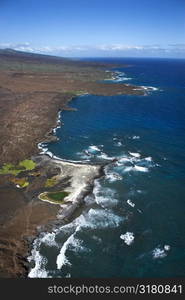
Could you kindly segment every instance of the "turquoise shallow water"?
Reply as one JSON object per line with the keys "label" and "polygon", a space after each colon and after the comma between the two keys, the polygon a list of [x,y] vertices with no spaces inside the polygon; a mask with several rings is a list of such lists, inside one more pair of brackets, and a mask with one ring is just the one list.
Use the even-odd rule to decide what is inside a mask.
{"label": "turquoise shallow water", "polygon": [[69,224],[59,227],[52,233],[44,233],[35,241],[30,261],[37,263],[31,270],[29,277],[185,277],[185,184],[185,152],[185,60],[129,59],[120,60],[116,59],[111,62],[129,63],[130,67],[126,68],[117,68],[118,74],[116,82],[121,82],[157,88],[148,90],[145,96],[125,96],[101,97],[86,95],[78,97],[71,102],[70,106],[77,108],[77,111],[66,111],[61,113],[61,119],[64,124],[56,133],[60,140],[47,146],[50,151],[61,158],[69,160],[97,162],[101,163],[110,160],[114,157],[118,159],[117,163],[109,165],[106,170],[106,176],[96,181],[93,193],[84,199],[86,204],[81,215]]}

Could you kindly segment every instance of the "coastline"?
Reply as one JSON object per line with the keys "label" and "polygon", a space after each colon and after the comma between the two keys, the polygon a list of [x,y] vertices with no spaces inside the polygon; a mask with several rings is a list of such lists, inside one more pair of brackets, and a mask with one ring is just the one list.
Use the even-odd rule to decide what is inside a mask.
{"label": "coastline", "polygon": [[[27,258],[30,254],[32,244],[39,233],[52,228],[59,223],[66,223],[72,220],[75,213],[83,204],[84,197],[92,191],[94,184],[94,180],[104,175],[103,165],[88,165],[81,162],[74,162],[64,161],[60,158],[52,157],[46,150],[32,156],[33,161],[37,162],[37,170],[41,170],[41,173],[47,171],[44,177],[47,178],[52,174],[52,170],[57,168],[62,165],[62,169],[66,166],[70,167],[71,170],[66,170],[63,175],[60,175],[62,182],[67,177],[73,173],[73,169],[83,169],[80,175],[85,176],[84,184],[79,187],[71,187],[70,182],[65,182],[74,199],[68,199],[68,205],[66,205],[55,204],[49,201],[42,201],[38,195],[45,190],[51,191],[55,190],[59,186],[47,189],[42,187],[43,184],[38,182],[36,188],[33,186],[29,186],[23,193],[23,197],[26,203],[19,204],[18,210],[16,210],[14,216],[11,217],[10,220],[6,220],[0,232],[0,243],[4,244],[3,251],[6,255],[4,258],[1,253],[1,268],[5,270],[4,272],[0,271],[0,276],[10,278],[22,277],[24,278],[28,276],[29,269],[29,265]],[[38,153],[41,149],[43,150],[42,144],[47,142],[48,143],[57,139],[55,135],[55,129],[62,125],[59,121],[60,110],[57,114],[57,118],[54,127],[52,128],[44,135],[45,139],[38,144]],[[21,190],[11,186],[13,197],[17,191],[22,196]],[[13,254],[13,248],[13,247],[18,254]],[[16,234],[22,238],[20,239],[16,238]],[[3,260],[6,262],[6,266],[2,264]],[[78,172],[76,172],[75,179],[78,177]],[[12,265],[12,259],[14,259],[14,265]],[[91,172],[94,167],[94,173]],[[17,228],[22,230],[18,231],[17,232]],[[9,189],[7,193],[11,193]],[[23,225],[27,222],[27,226]],[[20,227],[20,222],[23,223]],[[9,254],[7,258],[7,253]],[[14,258],[15,255],[16,261]]]}
{"label": "coastline", "polygon": [[[17,163],[24,159],[30,158],[38,163],[34,172],[26,171],[19,174],[16,180],[22,180],[21,175],[29,179],[29,186],[18,189],[13,182],[14,176],[9,174],[0,175],[1,203],[1,209],[2,213],[1,217],[0,244],[0,277],[26,277],[28,273],[28,265],[26,258],[29,254],[31,244],[38,233],[58,221],[56,216],[59,214],[60,206],[39,199],[38,195],[45,191],[52,192],[59,186],[60,182],[55,186],[46,188],[45,186],[48,179],[58,175],[58,168],[57,163],[66,165],[70,162],[65,162],[48,156],[50,163],[41,163],[42,159],[46,153],[38,154],[40,149],[36,146],[47,142],[56,141],[57,137],[55,135],[56,128],[61,125],[58,119],[60,112],[66,109],[72,110],[66,106],[73,98],[83,94],[105,95],[124,94],[133,94],[142,95],[144,90],[133,90],[137,87],[120,84],[109,84],[97,82],[99,69],[96,67],[87,71],[87,78],[85,82],[80,78],[67,80],[61,85],[61,81],[67,73],[58,74],[52,73],[48,74],[44,73],[32,74],[23,72],[15,76],[15,72],[7,71],[0,75],[2,84],[0,91],[0,99],[4,108],[2,116],[2,140],[1,144],[2,148],[0,160],[1,165],[6,162]],[[67,222],[83,202],[84,197],[91,191],[93,187],[94,179],[99,177],[104,174],[102,165],[96,171],[92,177],[87,178],[87,182],[79,192],[77,199],[65,212],[63,219]],[[108,72],[100,71],[100,77],[106,79]],[[94,74],[96,81],[91,81],[92,74]],[[80,71],[80,66],[76,67],[76,72]],[[86,163],[83,169],[87,168]],[[74,163],[69,164],[74,167]],[[78,161],[75,166],[79,166]]]}

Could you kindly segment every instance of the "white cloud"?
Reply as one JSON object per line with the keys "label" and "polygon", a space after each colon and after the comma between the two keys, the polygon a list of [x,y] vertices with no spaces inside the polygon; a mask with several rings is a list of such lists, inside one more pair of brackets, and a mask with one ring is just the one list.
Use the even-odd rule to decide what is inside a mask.
{"label": "white cloud", "polygon": [[133,50],[142,50],[143,48],[143,46],[131,46],[119,44],[115,44],[111,45],[97,45],[95,48],[99,50],[108,51],[118,51]]}
{"label": "white cloud", "polygon": [[39,47],[31,45],[28,41],[23,43],[19,43],[15,44],[11,43],[4,43],[0,44],[0,48],[10,48],[21,51],[37,53],[49,54],[70,55],[70,53],[75,54],[75,53],[80,54],[97,53],[107,55],[105,54],[121,55],[128,54],[132,55],[132,54],[136,55],[153,54],[155,55],[169,53],[173,54],[174,53],[181,53],[185,52],[185,44],[170,44],[165,47],[157,44],[149,45],[135,45],[113,44],[103,44],[91,46],[92,45],[60,45],[55,47],[49,46],[45,46]]}
{"label": "white cloud", "polygon": [[173,47],[181,49],[185,49],[185,43],[178,43],[176,44],[169,44],[170,47]]}

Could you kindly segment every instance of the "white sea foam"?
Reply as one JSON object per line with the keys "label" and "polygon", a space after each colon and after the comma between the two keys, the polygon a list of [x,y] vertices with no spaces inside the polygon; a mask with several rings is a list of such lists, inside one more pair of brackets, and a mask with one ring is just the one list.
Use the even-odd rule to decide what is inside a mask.
{"label": "white sea foam", "polygon": [[155,91],[159,90],[159,88],[150,86],[150,87],[147,88],[150,90]]}
{"label": "white sea foam", "polygon": [[112,77],[112,80],[116,82],[119,82],[131,80],[133,79],[125,76],[126,74],[123,72],[118,71],[114,72],[115,76]]}
{"label": "white sea foam", "polygon": [[140,139],[140,136],[133,136],[132,138],[133,140],[138,139]]}
{"label": "white sea foam", "polygon": [[122,142],[118,141],[116,145],[119,147],[123,145]]}
{"label": "white sea foam", "polygon": [[38,143],[37,147],[39,148],[37,149],[41,150],[40,153],[40,154],[44,154],[50,156],[48,157],[54,158],[54,156],[52,152],[50,151],[48,151],[48,149],[44,143]]}
{"label": "white sea foam", "polygon": [[33,256],[34,254],[35,267],[31,269],[31,270],[28,275],[29,278],[48,278],[48,274],[46,270],[45,269],[45,265],[47,261],[46,258],[45,258],[41,255],[39,251],[34,251]]}
{"label": "white sea foam", "polygon": [[53,153],[50,151],[46,151],[44,154],[48,155],[49,157],[53,158]]}
{"label": "white sea foam", "polygon": [[125,81],[132,80],[132,78],[119,76],[120,77],[115,78],[114,81],[116,82],[120,82]]}
{"label": "white sea foam", "polygon": [[142,86],[140,87],[147,91],[155,91],[160,90],[156,87],[150,86]]}
{"label": "white sea foam", "polygon": [[135,165],[133,168],[135,170],[141,172],[149,172],[149,169],[145,167]]}
{"label": "white sea foam", "polygon": [[87,152],[77,152],[76,154],[84,161],[89,161],[91,156],[91,154]]}
{"label": "white sea foam", "polygon": [[57,234],[61,232],[65,234],[69,234],[70,232],[72,235],[77,227],[79,232],[81,228],[83,228],[87,227],[87,222],[85,217],[84,214],[82,214],[71,222],[62,226],[58,229]]}
{"label": "white sea foam", "polygon": [[132,78],[126,77],[121,77],[122,81],[125,81],[132,80]]}
{"label": "white sea foam", "polygon": [[51,246],[55,246],[58,247],[58,245],[55,240],[56,234],[55,232],[51,232],[51,233],[48,232],[47,234],[46,232],[42,238],[42,242],[51,247]]}
{"label": "white sea foam", "polygon": [[97,157],[105,160],[112,160],[116,157],[111,157],[106,154],[107,153],[101,152],[101,154],[99,155],[97,155]]}
{"label": "white sea foam", "polygon": [[165,245],[164,248],[164,250],[168,251],[172,248],[168,245]]}
{"label": "white sea foam", "polygon": [[170,246],[168,245],[164,245],[164,246],[163,248],[159,247],[156,247],[152,252],[153,259],[162,258],[166,257],[168,252],[169,250],[170,252]]}
{"label": "white sea foam", "polygon": [[[56,258],[57,269],[61,269],[65,265],[70,265],[69,257],[67,255],[67,251],[69,250],[77,252],[80,251],[89,251],[91,250],[82,246],[82,241],[77,237],[77,233],[85,228],[91,229],[110,228],[114,228],[120,226],[120,223],[123,222],[123,218],[113,213],[113,211],[109,209],[97,209],[91,208],[89,211],[85,212],[70,223],[64,225],[59,228],[54,230],[54,232],[50,233],[41,234],[39,238],[35,240],[31,256],[29,257],[29,261],[35,261],[35,266],[31,270],[28,277],[36,278],[49,277],[46,268],[47,260],[41,255],[40,251],[42,242],[49,247],[56,246],[60,247],[55,240],[58,240],[60,235],[63,237],[68,236],[68,237],[62,246],[58,255]],[[98,243],[102,240],[97,239]],[[112,192],[111,190],[106,192]]]}
{"label": "white sea foam", "polygon": [[69,232],[73,233],[74,229],[78,227],[78,231],[83,230],[83,228],[95,229],[110,228],[119,227],[120,223],[124,221],[124,218],[113,213],[111,209],[104,209],[100,208],[96,209],[92,208],[89,211],[81,215],[72,222],[61,227],[58,232],[63,232],[67,234],[69,234]]}
{"label": "white sea foam", "polygon": [[56,263],[57,265],[57,269],[61,269],[63,265],[67,265],[65,264],[71,265],[71,264],[68,260],[65,254],[67,250],[68,246],[70,243],[71,242],[72,242],[74,238],[73,239],[73,235],[71,235],[66,241],[63,245],[60,251],[60,253],[57,257]]}
{"label": "white sea foam", "polygon": [[45,154],[48,150],[48,149],[44,143],[42,143],[44,144],[40,143],[37,145],[39,150],[41,150],[40,154]]}
{"label": "white sea foam", "polygon": [[142,172],[149,172],[149,169],[158,165],[154,163],[151,156],[147,157],[142,157],[141,159],[141,154],[137,152],[129,152],[129,155],[125,155],[125,154],[121,157],[120,157],[116,163],[117,167],[118,165],[119,172],[123,172],[124,173],[133,171]]}
{"label": "white sea foam", "polygon": [[123,166],[123,170],[122,171],[123,173],[132,172],[146,172],[144,173],[149,172],[149,169],[148,168],[136,165],[134,166]]}
{"label": "white sea foam", "polygon": [[[45,268],[47,263],[47,259],[41,255],[40,250],[41,244],[43,243],[50,247],[54,246],[59,247],[55,240],[56,236],[60,231],[62,229],[58,229],[51,233],[42,233],[40,237],[35,240],[31,254],[31,255],[28,259],[29,262],[34,261],[35,265],[30,271],[28,277],[33,278],[49,278],[48,273]],[[78,250],[82,248],[80,244],[80,242],[75,236],[76,232],[79,230],[79,226],[77,226],[74,233],[70,235],[70,236],[63,245],[61,249],[60,253],[57,257],[57,265],[58,269],[62,267],[62,265],[67,264],[71,265],[70,264],[70,263],[65,255],[67,250],[70,246]],[[68,234],[69,232],[69,227],[68,229]],[[72,226],[71,227],[73,230]]]}
{"label": "white sea foam", "polygon": [[123,163],[132,161],[131,160],[131,159],[127,157],[123,157],[119,159],[118,162],[119,163]]}
{"label": "white sea foam", "polygon": [[148,157],[144,158],[144,160],[151,162],[152,162],[152,157]]}
{"label": "white sea foam", "polygon": [[41,149],[42,151],[43,147],[42,143],[38,143],[37,147],[39,148],[37,149]]}
{"label": "white sea foam", "polygon": [[154,259],[159,258],[163,258],[167,256],[166,251],[165,253],[164,249],[156,248],[152,251],[153,257]]}
{"label": "white sea foam", "polygon": [[100,184],[98,180],[96,180],[95,183],[94,190],[93,188],[93,193],[95,197],[95,202],[100,205],[104,208],[107,207],[111,207],[117,204],[118,202],[118,200],[116,198],[116,191],[110,188],[103,188]]}
{"label": "white sea foam", "polygon": [[79,230],[79,227],[77,227],[74,233],[71,235],[69,237],[64,243],[56,260],[57,268],[57,269],[61,269],[63,265],[71,265],[71,264],[68,259],[66,255],[66,253],[67,249],[71,246],[77,250],[82,249],[81,243],[80,240],[75,237],[76,232]]}
{"label": "white sea foam", "polygon": [[113,228],[118,227],[123,220],[123,218],[119,216],[114,214],[111,210],[105,209],[90,209],[88,215],[87,219],[88,223],[88,227],[95,229],[96,228]]}
{"label": "white sea foam", "polygon": [[142,155],[139,153],[129,152],[130,155],[134,157],[138,158]]}
{"label": "white sea foam", "polygon": [[126,232],[125,234],[121,234],[120,237],[120,239],[124,240],[124,241],[127,245],[131,245],[134,241],[134,236],[133,232]]}
{"label": "white sea foam", "polygon": [[114,182],[120,180],[121,180],[124,178],[117,173],[115,172],[107,172],[106,175],[106,180],[107,178],[109,182]]}
{"label": "white sea foam", "polygon": [[[94,229],[118,227],[122,221],[122,218],[113,214],[110,210],[99,209],[95,209],[91,208],[88,212],[80,216],[70,223],[63,226],[58,230],[58,234],[63,234],[61,235],[72,233],[64,243],[56,259],[57,268],[60,269],[65,265],[72,265],[67,256],[67,250],[69,249],[76,252],[80,251],[84,252],[91,250],[82,246],[82,241],[76,237],[76,233],[86,228],[94,230]],[[100,243],[102,242],[101,238],[97,237],[96,235],[92,235],[92,237],[96,242]]]}
{"label": "white sea foam", "polygon": [[57,130],[61,128],[61,123],[59,122],[57,122],[57,126],[55,128],[54,127],[52,131],[55,136],[57,131]]}
{"label": "white sea foam", "polygon": [[[99,208],[93,209],[95,208],[91,208],[88,212],[84,213],[77,218],[72,222],[61,227],[60,231],[67,233],[72,232],[74,232],[74,229],[78,227],[78,231],[83,230],[83,228],[95,229],[98,228],[113,228],[119,226],[120,223],[124,221],[124,218],[115,214],[111,209],[106,208],[106,209]],[[98,204],[98,197],[95,196],[95,200]],[[111,198],[108,200],[111,201]]]}
{"label": "white sea foam", "polygon": [[[53,157],[54,157],[53,153],[49,151],[48,150],[48,149],[45,144],[46,143],[41,143],[43,142],[39,143],[38,142],[37,146],[39,150],[41,150],[40,154],[46,154],[52,158]],[[59,111],[57,115],[57,120],[56,124],[57,123],[56,127],[52,129],[52,132],[55,136],[57,129],[61,128],[61,120],[60,122],[61,115],[61,111]]]}
{"label": "white sea foam", "polygon": [[100,152],[101,151],[98,146],[92,145],[90,147],[89,145],[88,151],[94,153]]}
{"label": "white sea foam", "polygon": [[28,261],[30,262],[34,261],[35,265],[30,271],[28,275],[29,278],[48,278],[48,274],[45,268],[45,267],[47,263],[47,259],[41,255],[39,250],[41,243],[41,241],[38,237],[34,242],[32,251],[31,252],[31,256],[28,257]]}
{"label": "white sea foam", "polygon": [[127,202],[131,207],[135,207],[135,203],[134,203],[129,199],[128,198]]}
{"label": "white sea foam", "polygon": [[133,167],[129,166],[131,167],[125,167],[123,171],[125,172],[129,172],[134,169],[133,168]]}
{"label": "white sea foam", "polygon": [[81,157],[82,159],[86,160],[91,158],[95,156],[100,159],[107,160],[111,160],[115,158],[110,156],[109,156],[104,152],[100,149],[103,148],[103,145],[95,146],[97,145],[92,145],[90,146],[86,149],[81,152],[77,152],[77,155]]}
{"label": "white sea foam", "polygon": [[114,182],[118,180],[122,180],[123,179],[121,175],[120,175],[116,172],[110,170],[109,167],[106,167],[105,170],[106,179],[110,182]]}

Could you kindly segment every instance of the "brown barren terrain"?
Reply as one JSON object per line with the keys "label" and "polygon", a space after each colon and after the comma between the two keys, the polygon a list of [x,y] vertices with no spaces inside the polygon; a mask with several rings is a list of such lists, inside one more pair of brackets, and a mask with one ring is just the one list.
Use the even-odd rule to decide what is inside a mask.
{"label": "brown barren terrain", "polygon": [[[111,72],[105,72],[105,70],[115,66],[100,64],[75,61],[55,57],[33,54],[23,53],[11,50],[0,50],[0,134],[1,138],[0,143],[0,166],[7,163],[17,163],[22,160],[30,158],[38,153],[37,144],[42,141],[49,141],[55,138],[52,134],[52,129],[56,124],[57,111],[67,109],[68,102],[74,97],[81,94],[88,93],[98,95],[135,94],[143,94],[143,90],[135,90],[136,86],[129,86],[122,84],[108,84],[102,81],[111,78]],[[49,203],[43,202],[38,199],[38,191],[42,186],[43,182],[47,177],[47,172],[41,168],[39,178],[32,178],[32,183],[29,187],[22,189],[18,189],[11,181],[11,174],[0,175],[0,261],[0,277],[17,277],[26,276],[27,272],[27,263],[25,258],[28,254],[29,241],[37,234],[37,227],[56,219],[56,215],[59,209],[59,205],[53,205]]]}

